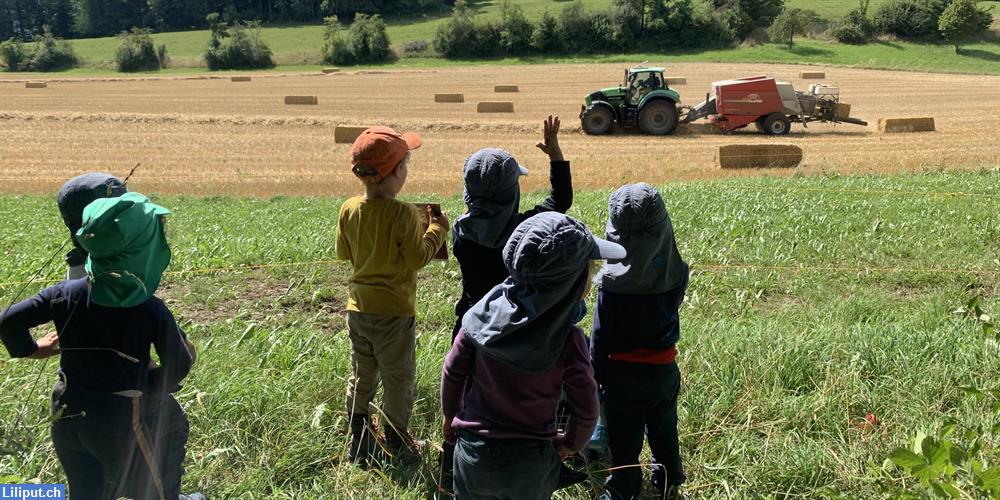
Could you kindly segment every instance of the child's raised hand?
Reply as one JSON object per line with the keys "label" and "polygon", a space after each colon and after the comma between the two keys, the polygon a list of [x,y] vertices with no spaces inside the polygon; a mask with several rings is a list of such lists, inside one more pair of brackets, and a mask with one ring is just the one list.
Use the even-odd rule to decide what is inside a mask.
{"label": "child's raised hand", "polygon": [[53,331],[49,333],[36,341],[38,348],[33,354],[27,356],[32,359],[44,359],[59,354],[58,344],[59,340],[58,333]]}
{"label": "child's raised hand", "polygon": [[561,122],[557,115],[549,115],[543,125],[543,141],[535,145],[550,157],[550,161],[564,161],[563,154],[558,141],[558,134]]}

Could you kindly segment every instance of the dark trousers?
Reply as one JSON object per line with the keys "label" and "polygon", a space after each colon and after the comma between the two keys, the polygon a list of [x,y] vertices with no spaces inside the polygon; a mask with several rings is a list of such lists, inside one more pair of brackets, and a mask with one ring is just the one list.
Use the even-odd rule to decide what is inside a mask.
{"label": "dark trousers", "polygon": [[686,480],[681,461],[677,425],[677,401],[681,380],[677,364],[652,365],[610,361],[600,368],[600,375],[607,415],[606,425],[612,462],[614,469],[605,484],[606,492],[614,499],[630,499],[638,497],[642,483],[642,467],[629,467],[638,464],[645,437],[648,438],[654,464],[654,484],[665,489],[682,484]]}
{"label": "dark trousers", "polygon": [[552,441],[521,439],[490,439],[466,432],[460,432],[454,455],[454,490],[457,500],[548,500],[557,488],[559,476],[560,460]]}
{"label": "dark trousers", "polygon": [[[138,500],[159,499],[162,487],[163,498],[173,500],[179,498],[185,450],[189,427],[187,417],[173,396],[168,394],[159,401],[144,397],[137,410],[131,398],[106,394],[64,395],[64,385],[60,381],[53,390],[53,413],[55,417],[51,430],[54,447],[68,480],[69,492],[73,500],[103,500],[124,496]],[[134,419],[138,415],[145,452],[139,447]],[[157,474],[151,474],[150,461],[154,464]]]}

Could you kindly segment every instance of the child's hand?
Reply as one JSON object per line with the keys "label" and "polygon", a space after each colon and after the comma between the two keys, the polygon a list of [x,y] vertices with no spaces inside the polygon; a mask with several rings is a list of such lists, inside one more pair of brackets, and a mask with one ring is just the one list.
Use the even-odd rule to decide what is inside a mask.
{"label": "child's hand", "polygon": [[36,341],[38,348],[34,354],[27,356],[32,359],[44,359],[59,354],[58,344],[59,340],[58,334],[59,333],[52,331]]}
{"label": "child's hand", "polygon": [[430,224],[436,224],[443,227],[447,233],[450,229],[449,221],[447,217],[443,212],[437,214],[429,204],[427,207],[427,218]]}
{"label": "child's hand", "polygon": [[543,127],[543,141],[535,145],[550,157],[550,161],[564,161],[564,157],[558,141],[558,136],[559,128],[561,123],[559,117],[555,115],[550,115],[545,121]]}
{"label": "child's hand", "polygon": [[565,434],[559,433],[554,440],[554,444],[559,455],[561,459],[565,459],[575,454],[574,452],[565,445]]}
{"label": "child's hand", "polygon": [[454,446],[457,442],[457,438],[453,428],[451,426],[449,421],[445,420],[443,426],[443,434],[445,442]]}

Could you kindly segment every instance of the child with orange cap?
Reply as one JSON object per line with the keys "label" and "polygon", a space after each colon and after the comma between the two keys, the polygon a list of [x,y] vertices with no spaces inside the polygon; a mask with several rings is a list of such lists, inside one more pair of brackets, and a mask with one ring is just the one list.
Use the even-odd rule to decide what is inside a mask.
{"label": "child with orange cap", "polygon": [[352,460],[365,464],[377,456],[379,445],[372,431],[369,409],[381,379],[383,387],[382,421],[385,428],[386,448],[393,454],[418,455],[422,443],[413,439],[407,430],[413,406],[415,379],[415,303],[417,271],[429,263],[443,243],[450,228],[447,217],[428,208],[428,227],[424,228],[421,215],[415,206],[395,199],[405,183],[410,152],[420,147],[422,141],[414,133],[400,134],[387,126],[365,129],[352,146],[352,171],[364,184],[366,194],[348,199],[339,210],[337,256],[352,263],[347,308],[347,324],[352,347],[352,372],[347,389],[347,408],[350,416],[352,437],[349,453]]}

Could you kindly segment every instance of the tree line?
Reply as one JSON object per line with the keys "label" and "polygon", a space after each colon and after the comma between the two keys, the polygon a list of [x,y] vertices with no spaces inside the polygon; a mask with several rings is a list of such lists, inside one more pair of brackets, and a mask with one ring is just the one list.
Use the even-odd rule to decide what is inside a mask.
{"label": "tree line", "polygon": [[138,27],[161,31],[171,31],[210,27],[206,16],[215,13],[222,20],[229,23],[257,20],[265,23],[286,22],[321,22],[326,16],[335,16],[346,21],[352,20],[356,14],[406,15],[449,9],[454,0],[3,0],[0,4],[0,41],[12,38],[30,40],[42,34],[46,25],[55,37],[66,38],[112,36]]}

